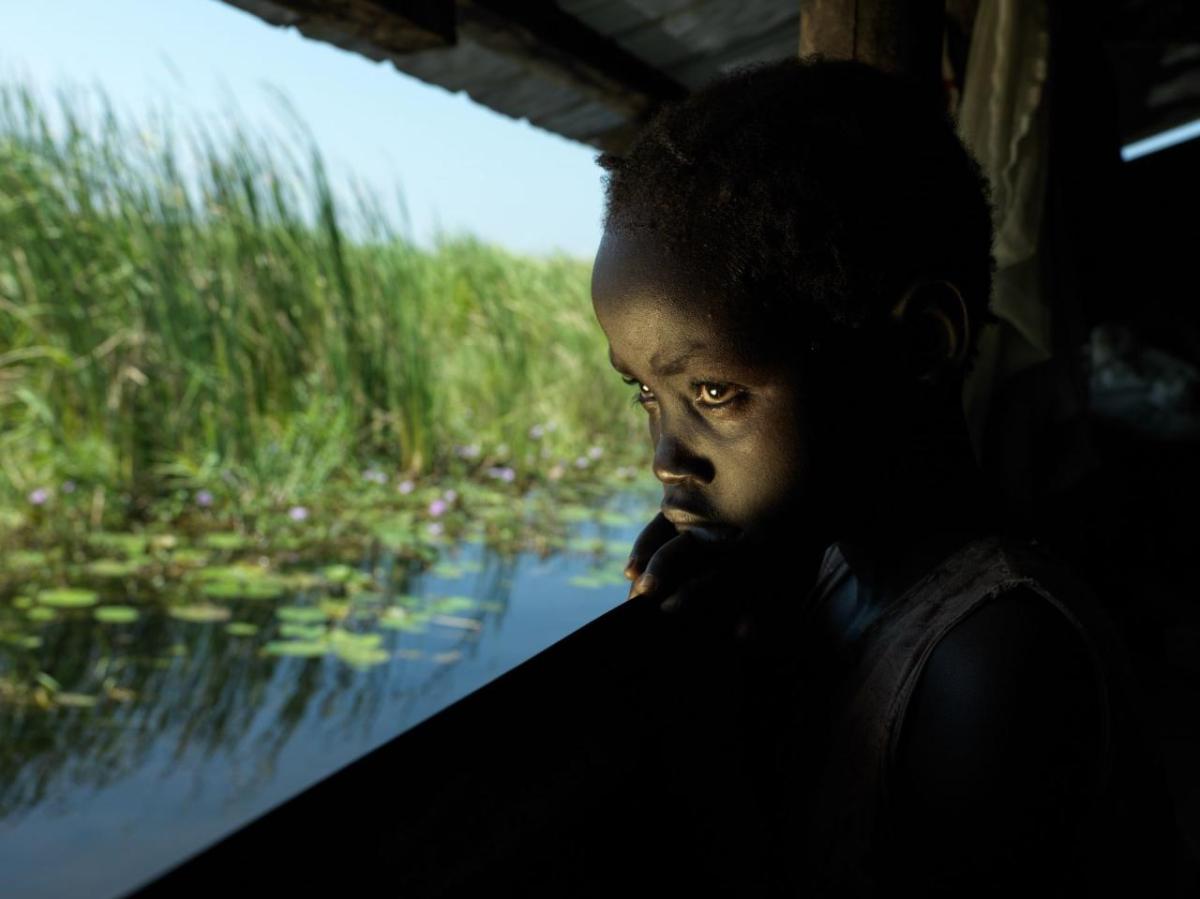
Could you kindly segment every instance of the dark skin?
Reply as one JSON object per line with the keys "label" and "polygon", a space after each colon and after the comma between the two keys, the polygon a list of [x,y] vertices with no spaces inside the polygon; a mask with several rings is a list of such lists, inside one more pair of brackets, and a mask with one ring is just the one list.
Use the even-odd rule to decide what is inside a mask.
{"label": "dark skin", "polygon": [[[612,363],[642,397],[653,450],[653,470],[664,486],[664,505],[690,508],[707,523],[672,522],[659,513],[637,540],[626,575],[636,581],[629,597],[646,596],[679,616],[732,605],[741,594],[781,590],[770,602],[797,601],[813,585],[824,548],[837,541],[852,572],[847,603],[887,604],[968,539],[997,531],[996,507],[976,465],[961,406],[962,369],[972,322],[958,292],[944,283],[918,281],[897,296],[892,315],[896,336],[864,356],[834,352],[830,364],[808,369],[796,361],[810,335],[745,323],[721,312],[714,289],[696,269],[660,250],[651,236],[605,233],[595,263],[591,290],[595,314],[608,339]],[[1087,649],[1062,617],[1043,599],[1018,589],[992,601],[960,623],[937,645],[920,678],[900,737],[898,832],[906,836],[893,844],[895,881],[955,895],[985,895],[983,881],[1002,890],[1034,874],[1049,878],[1062,853],[1063,825],[1055,797],[1085,790],[1081,773],[1099,750],[1101,707]],[[761,606],[735,609],[736,634],[753,635]],[[962,860],[954,870],[943,870],[946,853]]]}

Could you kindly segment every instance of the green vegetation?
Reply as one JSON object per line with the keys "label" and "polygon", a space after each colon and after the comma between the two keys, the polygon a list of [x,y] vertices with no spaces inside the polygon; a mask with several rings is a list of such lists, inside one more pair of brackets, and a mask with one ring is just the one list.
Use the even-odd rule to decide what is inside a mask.
{"label": "green vegetation", "polygon": [[[113,533],[113,545],[90,544],[91,578],[132,578],[139,572],[203,565],[209,552],[299,549],[309,542],[367,532],[396,546],[413,540],[419,523],[474,522],[502,531],[528,489],[627,481],[646,468],[644,422],[629,408],[628,389],[612,374],[589,301],[590,260],[522,258],[469,237],[442,239],[427,253],[397,234],[374,195],[360,188],[350,212],[334,197],[319,150],[311,143],[299,156],[236,125],[224,139],[197,125],[185,141],[202,174],[188,180],[175,124],[161,118],[154,132],[119,119],[102,93],[95,124],[79,97],[58,93],[64,129],[55,132],[35,95],[21,86],[0,86],[0,549],[10,550],[4,568],[22,551],[61,547],[78,561],[84,534]],[[209,582],[205,598],[279,594],[276,586],[227,578]]]}

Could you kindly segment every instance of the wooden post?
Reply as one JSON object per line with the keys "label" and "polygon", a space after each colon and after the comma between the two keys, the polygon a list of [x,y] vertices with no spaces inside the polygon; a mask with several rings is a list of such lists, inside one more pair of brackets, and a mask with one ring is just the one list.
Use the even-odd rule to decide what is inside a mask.
{"label": "wooden post", "polygon": [[910,76],[941,91],[941,66],[946,0],[800,0],[800,27],[799,56],[819,54],[829,59],[855,59],[887,71]]}

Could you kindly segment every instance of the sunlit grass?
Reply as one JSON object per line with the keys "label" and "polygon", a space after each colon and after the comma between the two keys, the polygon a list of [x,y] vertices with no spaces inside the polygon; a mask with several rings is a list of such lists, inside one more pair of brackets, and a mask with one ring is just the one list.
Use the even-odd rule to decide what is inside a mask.
{"label": "sunlit grass", "polygon": [[[120,119],[104,96],[57,95],[63,130],[51,129],[42,101],[23,85],[0,86],[0,531],[31,531],[69,508],[80,523],[113,529],[138,516],[170,520],[202,509],[236,516],[346,503],[363,487],[445,477],[511,484],[514,491],[549,480],[592,477],[595,470],[645,463],[645,427],[607,363],[604,341],[589,303],[590,260],[521,257],[467,236],[441,240],[433,251],[419,249],[394,226],[375,193],[360,186],[350,209],[335,193],[315,143],[290,149],[235,124],[223,137],[195,122],[184,138],[165,116],[150,126]],[[196,178],[184,177],[183,148],[201,163]]]}

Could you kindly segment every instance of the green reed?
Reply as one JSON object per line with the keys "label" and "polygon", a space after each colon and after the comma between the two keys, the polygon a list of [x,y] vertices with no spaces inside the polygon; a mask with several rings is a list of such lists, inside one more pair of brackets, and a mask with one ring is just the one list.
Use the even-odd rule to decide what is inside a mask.
{"label": "green reed", "polygon": [[[0,507],[21,508],[32,489],[64,482],[151,500],[176,487],[212,487],[275,503],[327,489],[371,464],[415,474],[456,471],[456,444],[504,445],[524,484],[539,479],[554,458],[571,458],[600,442],[611,459],[634,461],[644,453],[644,424],[627,403],[628,389],[612,374],[589,301],[590,260],[520,257],[470,237],[441,238],[431,252],[419,249],[398,232],[373,192],[357,184],[353,206],[336,197],[315,141],[294,150],[235,125],[226,135],[198,123],[182,138],[164,116],[152,131],[120,117],[100,91],[98,119],[78,95],[58,92],[62,128],[55,134],[39,99],[23,85],[0,85]],[[554,421],[559,427],[537,440],[529,435],[532,425]],[[200,162],[193,177],[184,176],[183,146]]]}

